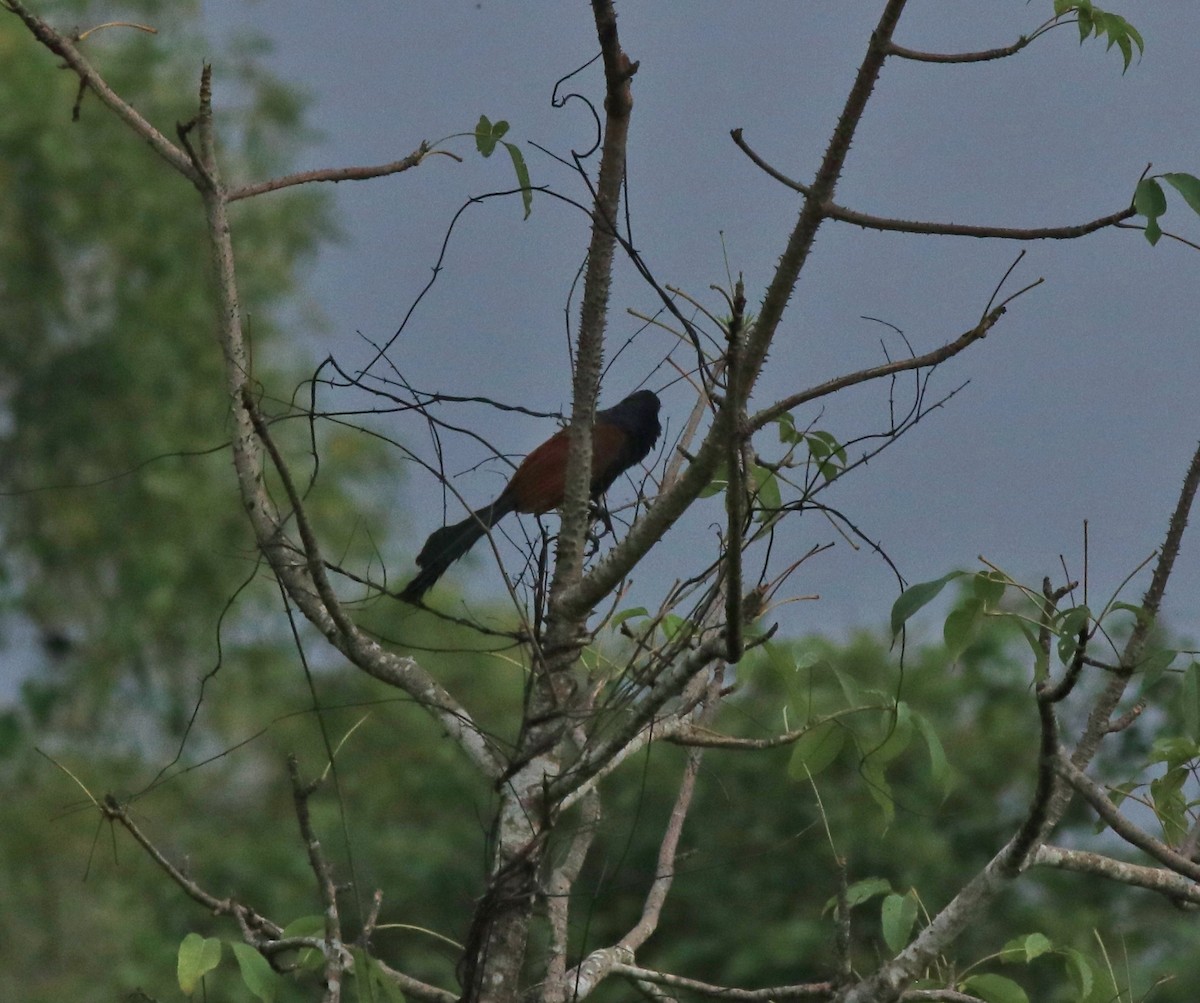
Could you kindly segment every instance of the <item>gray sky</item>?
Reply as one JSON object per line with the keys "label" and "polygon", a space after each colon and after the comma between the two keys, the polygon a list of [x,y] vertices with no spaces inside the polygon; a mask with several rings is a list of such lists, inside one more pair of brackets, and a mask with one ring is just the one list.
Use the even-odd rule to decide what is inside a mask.
{"label": "gray sky", "polygon": [[[1157,546],[1200,427],[1196,404],[1198,253],[1168,240],[1152,250],[1137,231],[1110,231],[1072,242],[1027,243],[873,233],[826,222],[784,322],[754,402],[761,404],[836,374],[883,361],[877,317],[901,327],[920,352],[972,328],[1006,267],[1025,249],[1012,289],[1044,276],[1046,284],[1017,302],[986,341],[938,371],[933,394],[971,381],[961,395],[827,497],[884,546],[911,582],[933,578],[982,554],[1026,581],[1082,570],[1082,520],[1090,520],[1093,607]],[[1200,174],[1200,10],[1190,4],[1125,5],[1148,48],[1123,77],[1120,56],[1094,40],[1080,48],[1075,26],[1058,28],[1013,58],[965,67],[888,60],[836,196],[843,205],[887,216],[1018,226],[1076,224],[1124,207],[1144,166]],[[618,2],[623,46],[638,61],[628,169],[634,240],[661,283],[679,285],[719,312],[710,284],[725,284],[722,232],[732,270],[744,273],[752,311],[796,216],[798,197],[758,171],[728,139],[734,126],[780,171],[807,181],[819,160],[881,4],[874,2]],[[579,180],[528,144],[529,140],[562,154],[591,144],[592,122],[581,102],[551,108],[551,87],[597,50],[585,2],[208,1],[204,9],[215,41],[252,29],[274,41],[271,69],[313,94],[312,123],[322,133],[302,167],[386,163],[429,141],[471,130],[480,113],[509,120],[537,183],[585,199]],[[483,394],[545,410],[570,407],[564,305],[587,241],[586,218],[560,202],[536,197],[532,219],[522,222],[519,201],[495,200],[472,208],[459,222],[437,284],[417,309],[390,358],[414,385],[456,394]],[[482,162],[467,137],[445,141],[465,162],[439,158],[396,178],[336,186],[337,214],[347,240],[322,252],[309,286],[313,304],[329,321],[317,349],[359,367],[372,351],[355,332],[379,342],[391,337],[429,275],[452,215],[470,196],[514,185],[503,155]],[[795,556],[817,542],[839,542],[793,580],[795,592],[820,592],[822,603],[790,606],[780,614],[787,633],[884,623],[895,594],[895,581],[875,556],[853,552],[818,516],[793,521],[782,544]],[[895,35],[900,44],[936,52],[988,48],[1012,42],[1050,15],[1050,1],[914,2]],[[711,557],[716,498],[652,552],[644,580],[687,574]],[[609,373],[603,402],[610,404],[645,379],[658,389],[668,374],[649,374],[668,346],[665,334],[640,335]],[[877,385],[830,403],[819,425],[842,438],[880,427],[887,387]],[[465,407],[446,417],[481,422],[500,448],[523,453],[551,432],[552,424]],[[1194,634],[1199,627],[1200,544],[1186,544],[1167,609],[1173,624]],[[440,519],[440,493],[416,471],[397,497],[414,549]],[[614,347],[638,329],[624,309],[654,310],[656,298],[622,260],[609,324]],[[503,483],[495,467],[458,478],[456,487],[479,505]],[[500,593],[496,568],[481,560],[453,572],[479,595]],[[1200,240],[1198,219],[1172,194],[1164,228]],[[682,386],[664,393],[665,415],[678,428],[692,400]],[[447,468],[462,471],[482,457],[476,446],[451,442]],[[425,442],[421,423],[396,417],[388,431],[414,445]],[[571,88],[601,101],[601,72],[593,66]],[[1144,574],[1125,598],[1140,597]]]}

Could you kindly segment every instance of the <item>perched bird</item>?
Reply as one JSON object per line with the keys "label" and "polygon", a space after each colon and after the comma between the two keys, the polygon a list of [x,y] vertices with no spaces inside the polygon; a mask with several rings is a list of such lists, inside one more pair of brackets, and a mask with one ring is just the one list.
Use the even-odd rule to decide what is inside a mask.
{"label": "perched bird", "polygon": [[[446,571],[453,562],[464,556],[483,535],[509,512],[543,514],[560,506],[564,498],[569,433],[564,428],[530,452],[516,469],[505,488],[492,503],[470,513],[463,521],[437,530],[429,537],[415,560],[420,570],[400,595],[403,600],[418,601]],[[641,389],[610,408],[596,413],[592,433],[591,498],[598,499],[626,469],[646,458],[662,431],[659,421],[660,400],[653,392]]]}

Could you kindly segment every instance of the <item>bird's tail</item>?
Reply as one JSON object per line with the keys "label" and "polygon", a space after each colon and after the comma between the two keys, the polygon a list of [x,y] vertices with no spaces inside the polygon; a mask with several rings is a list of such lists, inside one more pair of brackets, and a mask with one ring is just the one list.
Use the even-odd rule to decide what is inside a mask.
{"label": "bird's tail", "polygon": [[416,602],[434,585],[453,563],[465,555],[482,536],[501,518],[512,510],[512,504],[502,496],[497,501],[471,513],[461,522],[440,528],[430,535],[416,559],[420,571],[405,588],[401,594],[403,601]]}

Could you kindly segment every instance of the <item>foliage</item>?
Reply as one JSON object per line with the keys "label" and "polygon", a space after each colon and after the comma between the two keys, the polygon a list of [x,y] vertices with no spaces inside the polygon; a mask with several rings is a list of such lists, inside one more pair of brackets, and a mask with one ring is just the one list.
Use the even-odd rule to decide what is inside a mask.
{"label": "foliage", "polygon": [[[29,49],[15,17],[0,18],[0,48],[6,55],[0,86],[0,184],[7,194],[0,208],[0,381],[5,389],[0,438],[2,563],[7,611],[35,624],[43,643],[42,672],[27,687],[37,713],[97,727],[116,690],[140,689],[158,721],[177,732],[190,712],[192,681],[215,662],[214,627],[226,603],[256,571],[255,549],[227,474],[228,403],[212,338],[214,299],[200,213],[179,211],[196,197],[89,92],[81,96],[78,123],[69,119],[76,84],[47,54]],[[265,351],[282,333],[275,317],[297,292],[302,264],[331,230],[325,199],[304,191],[237,207],[239,249],[248,261],[244,291],[257,345]],[[95,56],[118,87],[164,130],[190,116],[185,97],[194,87],[200,59],[187,4],[144,3],[142,13],[171,29],[171,44],[137,31],[113,29],[95,35]],[[233,170],[255,176],[280,168],[303,135],[302,103],[251,64],[227,67],[244,79],[246,100],[227,113]],[[346,440],[337,459],[346,479],[387,476],[379,451]],[[227,636],[244,614],[272,598],[271,590],[251,589],[224,623]],[[343,508],[344,489],[334,487],[313,504]],[[263,365],[259,375],[272,383],[296,380]]]}

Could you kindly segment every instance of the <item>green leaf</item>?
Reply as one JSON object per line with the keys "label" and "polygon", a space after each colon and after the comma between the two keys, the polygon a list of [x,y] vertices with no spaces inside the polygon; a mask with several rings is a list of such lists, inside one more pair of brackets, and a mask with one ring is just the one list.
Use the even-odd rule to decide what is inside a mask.
{"label": "green leaf", "polygon": [[404,1003],[405,997],[400,989],[383,971],[378,964],[367,952],[360,948],[352,948],[351,953],[354,960],[354,972],[358,980],[358,994],[360,999],[366,1001],[377,1001],[381,999],[390,1003]]}
{"label": "green leaf", "polygon": [[917,902],[912,894],[902,895],[891,893],[884,898],[881,909],[881,922],[884,941],[893,954],[899,953],[907,943],[917,915]]}
{"label": "green leaf", "polygon": [[1120,15],[1096,10],[1094,14],[1096,35],[1107,34],[1109,39],[1106,51],[1116,45],[1122,53],[1124,66],[1123,72],[1127,71],[1132,59],[1133,45],[1137,45],[1139,56],[1144,52],[1144,43],[1139,32]]}
{"label": "green leaf", "polygon": [[919,713],[913,713],[913,720],[925,741],[929,756],[931,777],[943,798],[947,797],[952,784],[952,775],[943,745],[929,720]]}
{"label": "green leaf", "polygon": [[1165,213],[1167,206],[1165,194],[1155,177],[1141,179],[1135,190],[1134,207],[1137,212],[1148,217],[1157,217]]}
{"label": "green leaf", "polygon": [[1067,975],[1075,989],[1076,998],[1080,1000],[1088,999],[1091,995],[1095,979],[1095,970],[1092,961],[1078,950],[1071,948],[1067,948],[1062,951]]}
{"label": "green leaf", "polygon": [[646,607],[640,606],[617,612],[610,621],[610,628],[615,629],[628,620],[637,617],[647,617],[649,613]]}
{"label": "green leaf", "polygon": [[243,942],[233,942],[231,945],[239,966],[243,982],[251,993],[265,1003],[272,1003],[278,990],[280,978],[271,968],[266,959],[256,950]]}
{"label": "green leaf", "polygon": [[785,412],[775,420],[778,427],[779,438],[781,443],[796,443],[802,441],[803,437],[796,429],[794,416],[789,412]]}
{"label": "green leaf", "polygon": [[1126,33],[1122,33],[1113,39],[1116,43],[1123,56],[1123,74],[1129,67],[1132,60],[1132,49],[1129,37]]}
{"label": "green leaf", "polygon": [[[505,141],[504,145],[510,156],[521,191],[524,208],[524,219],[528,219],[531,213],[533,192],[528,168],[520,148],[514,144]],[[507,129],[507,123],[503,123]]]}
{"label": "green leaf", "polygon": [[1013,617],[1012,620],[1018,627],[1027,640],[1035,659],[1034,670],[1034,676],[1035,682],[1041,682],[1048,678],[1049,673],[1048,656],[1043,649],[1039,640],[1037,631],[1030,624],[1020,617]]}
{"label": "green leaf", "polygon": [[767,517],[771,517],[777,514],[782,505],[781,494],[778,481],[773,472],[762,466],[756,465],[750,469],[750,476],[755,485],[756,501],[759,506],[765,510],[762,514]]}
{"label": "green leaf", "polygon": [[904,752],[910,744],[914,733],[913,714],[908,704],[902,701],[896,705],[894,712],[886,715],[887,719],[883,740],[874,748],[866,751],[866,755],[883,763],[891,762]]}
{"label": "green leaf", "polygon": [[972,598],[962,603],[948,615],[943,628],[943,637],[948,656],[952,661],[957,659],[975,638],[978,632],[978,627],[983,615],[983,604],[978,598]]}
{"label": "green leaf", "polygon": [[[325,938],[325,918],[319,914],[311,914],[296,918],[283,929],[282,937],[312,937]],[[315,970],[323,968],[325,959],[323,951],[312,947],[305,947],[298,950],[295,963],[302,969]]]}
{"label": "green leaf", "polygon": [[997,572],[989,571],[976,573],[972,581],[972,589],[975,597],[979,599],[985,609],[991,609],[1001,602],[1007,588],[1008,581],[1005,576]]}
{"label": "green leaf", "polygon": [[1156,244],[1162,233],[1157,219],[1165,212],[1167,207],[1165,195],[1157,180],[1152,177],[1141,180],[1135,189],[1134,204],[1135,211],[1146,217],[1147,223],[1144,231],[1146,238],[1152,246]]}
{"label": "green leaf", "polygon": [[1169,736],[1164,738],[1157,739],[1152,746],[1150,762],[1163,762],[1170,768],[1182,766],[1188,763],[1193,759],[1200,755],[1200,749],[1196,742],[1177,736]]}
{"label": "green leaf", "polygon": [[1094,21],[1090,10],[1078,4],[1077,9],[1077,24],[1080,36],[1080,43],[1085,42],[1095,28]]}
{"label": "green leaf", "polygon": [[1091,616],[1089,608],[1085,604],[1067,610],[1059,615],[1055,630],[1058,635],[1057,651],[1060,659],[1064,665],[1069,665],[1074,658],[1079,645],[1080,632],[1086,629]]}
{"label": "green leaf", "polygon": [[1200,179],[1192,175],[1184,173],[1166,173],[1160,176],[1165,181],[1174,187],[1193,211],[1200,215]]}
{"label": "green leaf", "polygon": [[1144,40],[1139,31],[1132,25],[1126,21],[1124,24],[1126,36],[1131,39],[1133,43],[1138,49],[1139,57],[1144,54],[1145,45]]}
{"label": "green leaf", "polygon": [[834,721],[828,721],[808,729],[794,744],[787,772],[792,779],[802,780],[815,776],[828,767],[836,758],[843,746],[845,737],[845,730]]}
{"label": "green leaf", "polygon": [[812,459],[815,463],[819,472],[826,482],[832,481],[841,473],[847,462],[847,455],[845,449],[832,434],[820,430],[806,433],[804,438]]}
{"label": "green leaf", "polygon": [[707,486],[700,491],[699,498],[707,498],[725,491],[728,486],[728,476],[727,467],[724,461],[720,461],[714,471],[712,479]]}
{"label": "green leaf", "polygon": [[[853,908],[866,902],[878,895],[891,893],[891,886],[889,880],[879,877],[873,877],[853,882],[847,887],[846,896],[847,907]],[[833,896],[826,902],[822,912],[823,916],[837,906],[837,896]]]}
{"label": "green leaf", "polygon": [[1169,769],[1160,777],[1152,781],[1149,788],[1152,804],[1168,842],[1174,845],[1185,836],[1189,827],[1186,801],[1182,794],[1183,785],[1189,777],[1191,771],[1183,766],[1177,766]]}
{"label": "green leaf", "polygon": [[936,597],[948,583],[964,575],[964,571],[953,571],[936,580],[914,585],[905,590],[896,600],[891,610],[891,629],[893,637],[897,636],[907,620]]}
{"label": "green leaf", "polygon": [[667,614],[663,618],[660,624],[660,628],[664,636],[668,640],[672,640],[683,630],[690,624],[684,617],[674,614]]}
{"label": "green leaf", "polygon": [[1029,1003],[1028,997],[1019,984],[1003,976],[988,973],[969,977],[960,984],[960,989],[991,1003]]}
{"label": "green leaf", "polygon": [[509,131],[509,125],[507,121],[500,121],[493,123],[485,115],[481,115],[475,129],[475,136],[477,149],[484,158],[490,157],[499,141]]}
{"label": "green leaf", "polygon": [[880,809],[883,817],[883,828],[886,832],[895,816],[895,804],[890,785],[886,778],[884,761],[872,755],[860,762],[860,773],[867,787],[868,793]]}
{"label": "green leaf", "polygon": [[1141,660],[1137,666],[1137,670],[1143,677],[1143,689],[1153,685],[1159,681],[1173,662],[1179,652],[1169,649],[1156,649]]}
{"label": "green leaf", "polygon": [[475,129],[475,138],[478,152],[485,158],[490,157],[498,140],[493,134],[493,127],[486,115],[481,115]]}
{"label": "green leaf", "polygon": [[1148,616],[1144,607],[1138,604],[1134,604],[1122,601],[1111,603],[1110,609],[1114,611],[1120,610],[1132,613],[1136,620],[1140,621]]}
{"label": "green leaf", "polygon": [[1001,951],[1001,960],[1007,962],[1028,963],[1054,949],[1053,944],[1045,934],[1037,932],[1010,940]]}
{"label": "green leaf", "polygon": [[1181,700],[1185,735],[1193,741],[1200,741],[1200,666],[1194,660],[1185,671],[1181,686]]}
{"label": "green leaf", "polygon": [[216,968],[219,963],[221,954],[221,941],[216,938],[205,938],[193,932],[185,936],[179,947],[177,965],[177,978],[182,991],[187,997],[192,995],[206,974]]}
{"label": "green leaf", "polygon": [[325,937],[325,921],[323,916],[319,914],[312,914],[296,918],[282,930],[282,938],[307,937]]}

